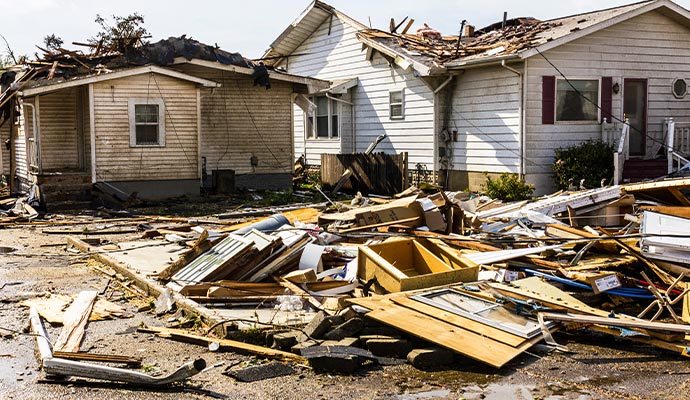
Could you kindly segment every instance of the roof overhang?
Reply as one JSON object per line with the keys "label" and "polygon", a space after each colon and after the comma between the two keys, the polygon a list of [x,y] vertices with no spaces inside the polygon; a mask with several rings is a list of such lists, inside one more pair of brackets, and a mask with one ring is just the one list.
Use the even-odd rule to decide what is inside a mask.
{"label": "roof overhang", "polygon": [[[196,59],[187,60],[186,58],[180,57],[174,60],[174,65],[185,64],[194,65],[209,68],[237,73],[251,76],[255,73],[253,68],[239,66],[222,64],[218,62]],[[268,72],[270,79],[281,81],[301,84],[306,85],[317,90],[328,88],[330,84],[329,81],[313,78],[279,72],[269,70]]]}
{"label": "roof overhang", "polygon": [[268,65],[279,65],[283,58],[292,54],[303,43],[329,18],[335,16],[339,19],[347,23],[357,30],[367,29],[367,26],[340,12],[333,7],[321,1],[315,0],[272,42],[268,50],[265,51],[261,59]]}
{"label": "roof overhang", "polygon": [[583,29],[569,34],[536,47],[519,52],[520,58],[524,59],[573,41],[593,33],[638,16],[653,11],[657,11],[677,22],[690,28],[690,11],[668,0],[658,0],[648,4],[611,18],[607,19]]}
{"label": "roof overhang", "polygon": [[79,77],[64,81],[57,81],[54,83],[49,83],[41,86],[25,89],[19,92],[19,96],[28,97],[53,92],[68,88],[106,81],[144,74],[153,73],[187,81],[206,87],[220,87],[222,84],[205,79],[157,66],[144,66],[140,67],[130,68],[97,75],[91,75]]}

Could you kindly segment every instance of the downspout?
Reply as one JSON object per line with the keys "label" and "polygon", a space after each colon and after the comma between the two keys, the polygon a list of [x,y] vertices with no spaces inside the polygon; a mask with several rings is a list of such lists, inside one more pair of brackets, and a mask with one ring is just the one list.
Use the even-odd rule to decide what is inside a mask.
{"label": "downspout", "polygon": [[[39,150],[38,145],[38,135],[36,113],[36,109],[34,104],[23,102],[21,106],[27,106],[31,107],[32,111],[32,129],[34,144],[33,149],[36,153],[36,160],[38,165],[36,166],[40,173],[40,159],[38,155]],[[28,152],[28,148],[27,149],[27,169],[30,170],[31,168],[31,156]],[[28,142],[26,146],[28,147]],[[26,141],[26,134],[25,139]],[[29,171],[26,172],[29,173]]]}
{"label": "downspout", "polygon": [[[440,147],[438,142],[440,134],[444,131],[448,132],[452,107],[453,90],[449,89],[446,94],[446,100],[442,123],[443,128],[439,134],[434,133],[434,153],[435,157],[434,162],[434,171],[438,168],[440,173],[440,168],[439,151]],[[452,168],[454,154],[454,146],[448,144],[453,143],[453,136],[449,136],[449,140],[444,143],[445,152],[444,156],[447,160],[446,171],[446,175],[444,179],[444,189],[448,188],[449,175]],[[445,81],[440,84],[437,88],[433,90],[435,104],[437,103],[436,98],[438,93],[453,81],[455,75],[451,74]]]}
{"label": "downspout", "polygon": [[352,153],[356,153],[356,147],[355,120],[356,116],[355,109],[355,104],[351,102],[331,96],[330,93],[326,92],[326,97],[337,102],[343,103],[351,106],[351,122],[352,144]]}
{"label": "downspout", "polygon": [[519,154],[519,177],[524,178],[525,169],[524,164],[525,159],[524,146],[525,137],[524,134],[524,97],[524,77],[523,73],[512,67],[508,66],[505,59],[502,60],[500,66],[515,74],[520,78],[519,83],[518,90],[520,94],[519,106],[518,110],[519,116]]}

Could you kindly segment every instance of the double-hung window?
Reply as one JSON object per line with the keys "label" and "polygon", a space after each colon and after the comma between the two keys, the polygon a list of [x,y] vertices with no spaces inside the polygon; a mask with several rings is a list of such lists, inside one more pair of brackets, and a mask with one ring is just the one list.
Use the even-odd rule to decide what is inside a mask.
{"label": "double-hung window", "polygon": [[328,139],[336,139],[339,135],[340,122],[339,117],[339,106],[337,101],[324,96],[316,96],[310,99],[316,106],[313,115],[307,115],[307,138]]}
{"label": "double-hung window", "polygon": [[162,99],[129,99],[128,104],[128,108],[130,131],[130,146],[134,147],[139,146],[165,146],[165,106]]}
{"label": "double-hung window", "polygon": [[389,119],[404,119],[404,90],[398,90],[394,91],[389,91]]}

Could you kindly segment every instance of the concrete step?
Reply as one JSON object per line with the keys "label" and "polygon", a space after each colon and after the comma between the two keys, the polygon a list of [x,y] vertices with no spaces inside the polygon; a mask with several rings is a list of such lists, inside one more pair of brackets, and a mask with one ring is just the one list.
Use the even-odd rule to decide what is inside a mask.
{"label": "concrete step", "polygon": [[92,208],[92,201],[81,201],[75,200],[71,201],[60,201],[46,202],[46,211],[52,213],[71,211],[84,210]]}

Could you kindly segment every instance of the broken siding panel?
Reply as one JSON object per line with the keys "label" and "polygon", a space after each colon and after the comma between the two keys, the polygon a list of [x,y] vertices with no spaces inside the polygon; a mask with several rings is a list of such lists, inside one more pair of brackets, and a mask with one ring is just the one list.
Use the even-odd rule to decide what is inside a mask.
{"label": "broken siding panel", "polygon": [[[376,137],[385,132],[390,137],[378,145],[376,151],[391,153],[408,152],[410,167],[422,162],[430,169],[434,169],[434,122],[433,93],[422,81],[414,76],[412,71],[389,66],[386,60],[379,55],[371,62],[366,60],[362,45],[355,36],[356,29],[334,16],[332,24],[327,20],[305,41],[283,65],[291,73],[329,80],[359,77],[359,85],[350,90],[355,105],[356,137],[352,145],[346,140],[342,142],[304,141],[304,117],[301,111],[295,114],[295,138],[295,143],[304,143],[304,149],[311,163],[319,164],[321,152],[348,152],[350,147],[357,152],[363,152]],[[405,88],[405,120],[393,120],[389,119],[389,91]],[[328,36],[329,24],[332,32]]]}
{"label": "broken siding panel", "polygon": [[[690,53],[690,30],[657,12],[650,12],[584,37],[544,53],[566,76],[574,78],[598,78],[610,75],[621,87],[621,92],[612,96],[612,109],[614,117],[623,118],[622,90],[623,78],[648,78],[648,135],[657,140],[661,138],[664,118],[671,116],[680,121],[690,121],[690,97],[675,99],[670,88],[674,78],[690,76],[690,63],[684,62]],[[527,158],[526,169],[528,181],[538,183],[537,190],[540,194],[554,190],[550,178],[555,148],[576,145],[587,139],[600,138],[600,127],[598,123],[589,123],[541,125],[541,77],[545,75],[557,76],[559,75],[541,56],[537,55],[529,59],[526,131],[526,144]],[[653,141],[649,137],[647,141],[648,153]]]}
{"label": "broken siding panel", "polygon": [[[94,84],[97,177],[99,181],[181,180],[198,178],[197,163],[197,127],[196,86],[188,82],[152,73]],[[165,104],[165,127],[166,135],[164,147],[130,147],[130,131],[128,109],[129,98],[162,98]]]}
{"label": "broken siding panel", "polygon": [[[520,79],[516,74],[501,67],[487,67],[487,68],[467,70],[463,75],[458,76],[454,87],[453,100],[449,123],[450,129],[458,129],[458,141],[451,144],[453,149],[452,169],[465,171],[505,173],[519,173],[520,97]],[[439,109],[439,114],[443,113],[444,109]]]}
{"label": "broken siding panel", "polygon": [[48,172],[53,171],[78,170],[79,164],[77,126],[77,87],[63,90],[40,96],[39,101],[40,138],[41,164],[42,171]]}
{"label": "broken siding panel", "polygon": [[[215,71],[199,68],[194,69],[190,66],[190,73],[223,84],[220,88],[201,91],[201,111],[202,157],[206,157],[207,172],[217,169],[233,169],[237,174],[258,173],[291,173],[294,161],[291,126],[292,83],[272,80],[270,89],[254,85],[251,77],[227,72]],[[250,160],[253,154],[259,161],[257,168],[253,168]]]}

